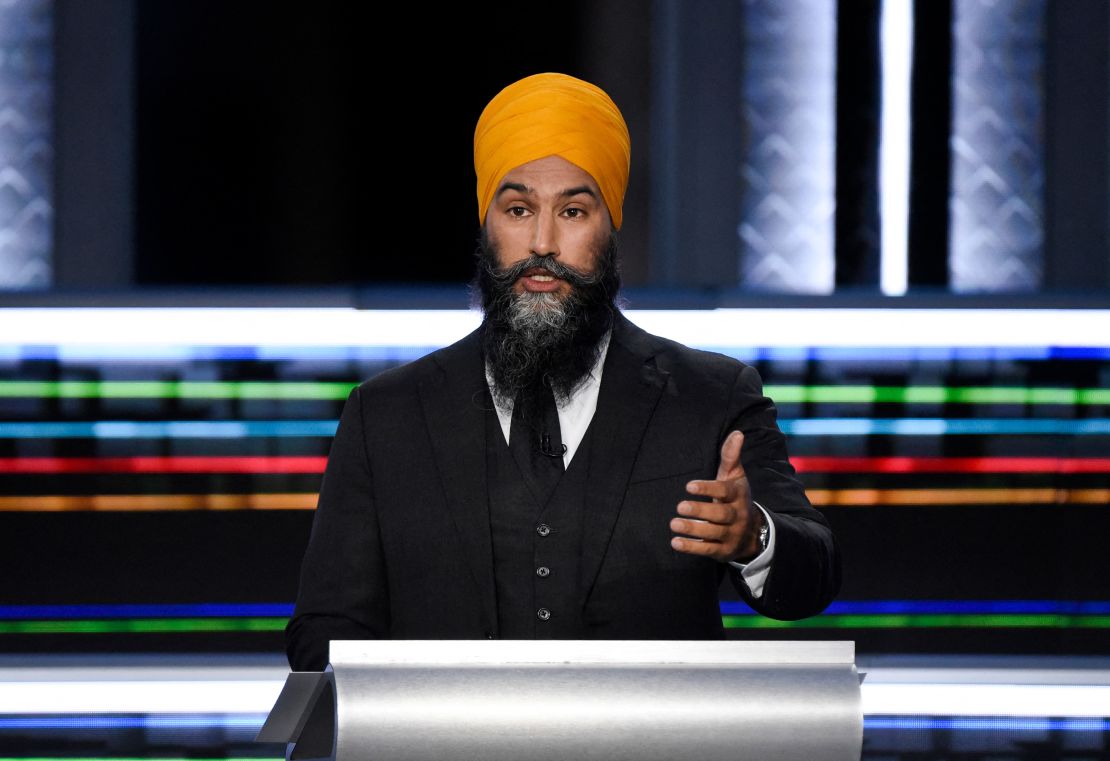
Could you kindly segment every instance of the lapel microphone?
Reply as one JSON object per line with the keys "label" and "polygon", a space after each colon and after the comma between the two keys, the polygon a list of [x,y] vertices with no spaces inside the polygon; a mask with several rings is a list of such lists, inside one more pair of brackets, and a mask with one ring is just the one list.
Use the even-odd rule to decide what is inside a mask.
{"label": "lapel microphone", "polygon": [[563,457],[567,451],[567,447],[564,443],[559,445],[560,449],[557,451],[552,445],[551,437],[550,433],[544,432],[541,436],[540,450],[543,455],[550,457]]}

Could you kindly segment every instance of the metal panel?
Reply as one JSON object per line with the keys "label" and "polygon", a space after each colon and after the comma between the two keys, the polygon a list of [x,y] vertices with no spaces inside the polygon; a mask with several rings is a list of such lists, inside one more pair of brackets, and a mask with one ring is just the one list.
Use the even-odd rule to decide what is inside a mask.
{"label": "metal panel", "polygon": [[475,642],[332,642],[338,717],[337,758],[343,761],[367,759],[565,759],[764,759],[859,759],[862,737],[860,690],[851,642]]}
{"label": "metal panel", "polygon": [[742,285],[750,290],[804,293],[830,293],[834,288],[836,3],[825,0],[746,0],[743,5],[744,72],[740,96],[745,142],[740,175],[744,187],[738,227],[739,266]]}
{"label": "metal panel", "polygon": [[1018,292],[1039,290],[1043,279],[1044,212],[1043,207],[1044,168],[1042,83],[1044,0],[962,0],[955,5],[955,29],[950,260],[951,288],[959,292]]}
{"label": "metal panel", "polygon": [[52,36],[53,0],[8,0],[0,3],[0,289],[42,288],[51,283],[53,147],[52,142],[53,61]]}

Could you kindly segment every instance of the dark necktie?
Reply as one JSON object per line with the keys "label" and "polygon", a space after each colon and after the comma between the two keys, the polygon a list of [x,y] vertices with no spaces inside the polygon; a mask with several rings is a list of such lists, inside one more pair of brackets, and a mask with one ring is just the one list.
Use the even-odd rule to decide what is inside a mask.
{"label": "dark necktie", "polygon": [[526,479],[532,481],[537,492],[536,497],[544,504],[557,484],[564,470],[563,455],[565,448],[562,441],[556,405],[551,388],[541,380],[525,389],[515,403],[510,432],[510,448]]}

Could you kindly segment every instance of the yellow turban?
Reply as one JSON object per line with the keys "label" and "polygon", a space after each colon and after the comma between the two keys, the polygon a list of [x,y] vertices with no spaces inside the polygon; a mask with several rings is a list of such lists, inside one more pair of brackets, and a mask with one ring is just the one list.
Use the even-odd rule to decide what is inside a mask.
{"label": "yellow turban", "polygon": [[587,82],[559,73],[542,73],[519,80],[500,91],[485,108],[478,121],[474,138],[474,164],[476,173],[479,220],[482,224],[500,181],[511,170],[531,161],[553,155],[559,156],[589,173],[598,184],[615,228],[619,229],[622,221],[622,206],[629,173],[630,143],[628,129],[618,108],[603,90]]}

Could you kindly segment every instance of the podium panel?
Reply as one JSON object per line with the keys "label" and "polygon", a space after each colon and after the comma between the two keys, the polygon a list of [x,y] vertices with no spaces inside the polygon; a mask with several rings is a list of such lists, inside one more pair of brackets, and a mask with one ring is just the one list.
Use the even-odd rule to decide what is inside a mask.
{"label": "podium panel", "polygon": [[[794,761],[859,759],[862,740],[860,690],[852,642],[552,641],[359,641],[331,643],[331,670],[310,687],[302,674],[300,690],[284,691],[259,738],[290,742],[290,758],[333,757],[340,761],[462,759],[497,761],[634,760],[748,759]],[[270,721],[281,714],[290,734],[280,739]]]}

